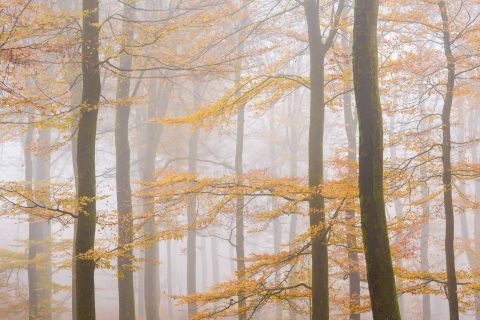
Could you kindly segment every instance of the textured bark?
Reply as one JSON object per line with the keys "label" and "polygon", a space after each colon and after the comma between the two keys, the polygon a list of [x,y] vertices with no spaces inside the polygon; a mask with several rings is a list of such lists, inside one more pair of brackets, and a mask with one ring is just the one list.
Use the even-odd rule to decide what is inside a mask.
{"label": "textured bark", "polygon": [[444,52],[447,62],[448,77],[442,112],[442,134],[443,138],[442,145],[442,158],[443,170],[442,175],[445,217],[446,221],[445,230],[445,249],[447,277],[447,293],[449,305],[450,320],[459,320],[459,315],[457,288],[457,283],[455,267],[454,240],[455,235],[454,224],[453,198],[452,193],[451,140],[451,127],[450,120],[453,101],[453,93],[455,82],[455,63],[451,47],[449,19],[448,15],[446,2],[442,0],[437,2],[442,20]]}
{"label": "textured bark", "polygon": [[[116,99],[121,102],[116,108],[115,131],[116,165],[116,183],[119,255],[117,259],[118,269],[118,286],[119,320],[131,320],[135,319],[135,306],[133,272],[133,250],[132,246],[133,240],[133,218],[132,195],[130,177],[130,154],[129,131],[130,105],[125,100],[129,98],[130,90],[130,79],[128,73],[124,71],[120,73],[118,77]],[[123,49],[133,41],[133,30],[125,20],[123,23],[123,32],[126,36],[126,40],[122,44]],[[131,69],[132,65],[132,59],[131,55],[125,54],[120,57],[120,69],[125,70]],[[133,15],[131,7],[124,4],[124,10],[123,14],[127,19],[131,19]]]}
{"label": "textured bark", "polygon": [[373,316],[375,320],[396,320],[401,319],[396,293],[396,289],[388,237],[383,190],[383,124],[378,82],[378,55],[377,34],[378,0],[355,1],[353,41],[353,73],[357,112],[359,123],[359,184],[362,232],[365,251],[367,274]]}
{"label": "textured bark", "polygon": [[80,256],[94,250],[96,219],[96,198],[95,153],[95,142],[97,125],[98,109],[101,87],[100,83],[98,49],[99,43],[99,31],[98,27],[99,19],[99,5],[98,0],[83,0],[82,66],[83,82],[81,111],[78,128],[77,162],[78,166],[78,192],[77,196],[78,206],[78,223],[75,242],[76,270],[76,314],[77,320],[95,320],[95,286],[94,281],[95,261],[91,259],[84,259]]}

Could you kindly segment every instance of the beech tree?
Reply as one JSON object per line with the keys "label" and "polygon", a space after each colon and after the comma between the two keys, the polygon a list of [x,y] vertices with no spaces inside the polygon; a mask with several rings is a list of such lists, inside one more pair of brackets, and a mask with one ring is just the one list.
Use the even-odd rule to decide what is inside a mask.
{"label": "beech tree", "polygon": [[374,319],[401,319],[396,293],[396,289],[388,237],[383,188],[383,123],[379,92],[378,75],[378,62],[377,27],[379,4],[377,0],[357,1],[355,2],[353,39],[353,74],[356,105],[359,124],[359,186],[361,213],[362,230],[365,253],[367,273],[372,311]]}

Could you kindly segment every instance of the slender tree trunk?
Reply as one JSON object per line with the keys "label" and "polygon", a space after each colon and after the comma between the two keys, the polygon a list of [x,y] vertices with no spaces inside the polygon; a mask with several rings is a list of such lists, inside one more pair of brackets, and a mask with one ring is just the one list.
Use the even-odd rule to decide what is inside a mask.
{"label": "slender tree trunk", "polygon": [[[195,195],[191,195],[188,200],[187,207],[187,218],[189,227],[187,237],[187,294],[191,295],[196,293],[196,225],[195,223],[196,219],[196,213],[197,207]],[[193,130],[189,142],[189,151],[188,170],[192,173],[197,173],[197,166],[199,130]],[[188,302],[188,318],[195,316],[197,307],[196,302]],[[197,96],[199,84],[195,81],[193,82],[194,90],[194,111],[197,109],[199,96]]]}
{"label": "slender tree trunk", "polygon": [[[291,177],[296,177],[298,173],[298,135],[296,123],[291,123],[289,139],[290,153],[289,171]],[[297,233],[298,215],[293,212],[290,218],[289,233],[289,250],[293,252],[294,248],[293,242]],[[293,95],[292,99],[289,104],[289,116],[292,122],[294,118],[293,109],[296,107],[292,104],[299,101],[298,92],[296,91]],[[296,283],[296,279],[298,270],[298,266],[294,265],[291,274],[291,276],[288,282],[292,285]],[[289,320],[297,320],[297,312],[293,308],[289,308]]]}
{"label": "slender tree trunk", "polygon": [[[118,241],[119,253],[117,261],[118,265],[118,284],[119,320],[135,320],[135,305],[133,271],[133,250],[132,246],[133,238],[133,216],[132,195],[130,179],[130,154],[129,131],[130,104],[124,100],[129,99],[130,91],[130,79],[128,73],[125,71],[118,76],[116,99],[121,102],[116,109],[115,136],[116,160],[116,183],[117,205],[118,229]],[[133,41],[133,30],[127,21],[123,21],[123,31],[126,36],[126,40],[122,44],[122,48],[127,46]],[[125,54],[120,57],[120,69],[125,70],[131,69],[132,65],[132,59],[131,55]],[[124,15],[126,19],[131,19],[133,15],[130,5],[124,4]]]}
{"label": "slender tree trunk", "polygon": [[206,238],[205,236],[201,238],[202,256],[201,255],[202,263],[202,280],[201,291],[205,292],[207,291],[208,283],[208,274],[207,269],[208,271],[207,254],[207,247]]}
{"label": "slender tree trunk", "polygon": [[[428,255],[429,247],[430,225],[429,221],[430,217],[429,203],[427,202],[422,205],[422,213],[425,220],[422,226],[421,231],[421,272],[429,272],[429,259]],[[422,294],[422,320],[431,320],[431,299],[429,294]],[[422,188],[422,198],[427,199],[429,195],[429,189],[426,183]],[[421,174],[423,178],[426,178],[426,169],[423,165],[421,169]]]}
{"label": "slender tree trunk", "polygon": [[[51,308],[52,294],[52,278],[51,245],[51,225],[49,220],[44,218],[39,220],[37,225],[38,229],[39,242],[36,253],[45,256],[36,268],[37,276],[37,294],[38,312],[41,319],[47,320],[52,318]],[[48,128],[39,128],[38,143],[38,154],[36,157],[36,167],[34,171],[34,179],[35,201],[44,206],[49,206],[50,165],[50,142],[51,130]]]}
{"label": "slender tree trunk", "polygon": [[[270,113],[270,139],[269,143],[270,149],[271,174],[273,178],[277,178],[276,157],[276,153],[274,137],[275,137],[275,120],[273,110]],[[279,254],[281,247],[281,224],[280,217],[275,217],[273,220],[273,244],[274,254]],[[282,320],[282,305],[279,303],[275,303],[275,319]],[[271,209],[276,211],[277,207],[277,199],[274,197],[272,197],[271,202]],[[276,286],[280,285],[280,276],[278,271],[276,271],[275,276],[275,284]]]}
{"label": "slender tree trunk", "polygon": [[[78,122],[79,114],[75,111],[71,131],[72,136],[71,141],[71,148],[72,166],[74,178],[75,190],[75,194],[78,194],[78,170],[77,159],[78,137]],[[80,105],[82,100],[82,81],[79,67],[72,69],[72,74],[74,75],[73,80],[70,84],[70,105],[76,107]],[[71,309],[72,320],[77,320],[76,315],[76,258],[75,254],[76,250],[75,248],[77,229],[77,219],[74,219],[73,224],[73,237],[72,260],[72,311]],[[78,208],[76,208],[75,214],[78,215]]]}
{"label": "slender tree trunk", "polygon": [[[37,299],[38,291],[36,265],[36,257],[38,242],[38,218],[30,214],[29,217],[29,233],[28,256],[28,281],[29,297],[28,301],[29,305],[29,319],[34,320],[38,318],[38,297]],[[33,195],[33,189],[32,185],[33,177],[33,168],[32,153],[31,149],[33,144],[34,124],[30,122],[27,129],[25,140],[24,152],[26,188],[32,197]],[[29,121],[33,121],[31,118]]]}
{"label": "slender tree trunk", "polygon": [[[238,279],[241,280],[245,279],[245,255],[244,232],[244,197],[241,195],[236,198],[235,223],[235,238],[236,260],[236,270]],[[238,183],[240,183],[243,177],[243,157],[244,139],[245,105],[241,105],[238,110],[237,115],[236,140],[235,155],[235,171]],[[247,307],[245,295],[241,290],[238,293],[238,320],[247,320],[246,306]],[[237,85],[241,82],[242,63],[241,59],[237,63],[235,73],[235,84]],[[239,36],[238,55],[241,57],[244,52],[243,32],[239,32]],[[243,9],[243,17],[241,22],[241,26],[245,26],[248,13],[246,9],[247,2],[244,0],[242,1]]]}
{"label": "slender tree trunk", "polygon": [[359,186],[362,230],[366,261],[368,282],[373,316],[374,320],[396,320],[401,319],[396,293],[396,289],[388,237],[383,188],[383,124],[378,81],[378,57],[377,34],[378,0],[356,0],[354,14],[353,49],[353,73],[357,112],[359,123]]}
{"label": "slender tree trunk", "polygon": [[173,294],[172,287],[172,275],[172,247],[171,240],[168,240],[167,243],[167,283],[168,305],[168,315],[169,319],[174,319],[173,310],[173,304],[171,296]]}
{"label": "slender tree trunk", "polygon": [[210,237],[211,247],[211,253],[212,273],[212,281],[214,285],[218,284],[220,281],[220,271],[219,260],[218,243],[217,239],[214,235]]}
{"label": "slender tree trunk", "polygon": [[[153,199],[149,198],[143,198],[143,212],[145,219],[144,231],[145,237],[148,241],[145,248],[144,288],[145,310],[146,320],[159,320],[159,301],[160,297],[159,278],[159,269],[158,267],[159,253],[158,241],[156,239],[156,229],[154,215],[154,209]],[[146,134],[147,142],[144,166],[144,181],[154,181],[155,164],[157,145],[163,129],[163,126],[157,123],[148,122]],[[148,119],[165,117],[169,101],[171,86],[169,81],[165,81],[160,89],[157,90],[156,85],[151,85],[149,89],[149,101],[147,115]]]}
{"label": "slender tree trunk", "polygon": [[[394,200],[394,204],[395,216],[400,219],[403,214],[403,207],[401,199],[397,198]],[[403,294],[398,297],[398,302],[401,316],[407,317],[405,306],[405,298]],[[395,145],[390,146],[390,153],[392,161],[397,161],[397,149]],[[396,117],[394,113],[390,117],[390,130],[393,135],[395,128]],[[401,280],[396,279],[400,288],[401,286]],[[402,262],[399,258],[398,264],[402,267]],[[395,238],[394,241],[398,241]]]}
{"label": "slender tree trunk", "polygon": [[[349,320],[360,320],[360,313],[356,312],[360,305],[360,285],[359,262],[357,251],[358,246],[356,236],[349,232],[347,236],[349,276],[349,286],[350,308]],[[357,127],[352,110],[352,95],[348,92],[343,95],[344,110],[345,128],[348,144],[348,160],[353,163],[357,161],[357,150],[356,133]],[[347,210],[346,214],[347,224],[354,226],[355,224],[355,211],[351,210]],[[348,173],[352,175],[356,173],[355,169],[351,168]],[[344,89],[348,90],[351,88],[346,88]]]}
{"label": "slender tree trunk", "polygon": [[[475,252],[480,252],[480,216],[479,214],[475,214],[474,219],[474,241],[475,243],[474,248]],[[480,293],[476,291],[475,296],[475,320],[480,320]],[[475,182],[475,200],[476,202],[480,202],[480,181],[478,178]],[[477,257],[475,267],[475,271],[476,269],[477,273],[480,268],[480,264]]]}
{"label": "slender tree trunk", "polygon": [[[74,219],[73,224],[74,229],[73,232],[73,239],[72,270],[72,320],[77,320],[76,313],[76,305],[77,301],[76,296],[76,261],[77,261],[75,253],[76,251],[76,244],[77,226],[78,222],[77,219]],[[75,194],[78,194],[78,174],[77,155],[78,141],[77,143],[78,136],[77,132],[73,133],[71,146],[72,160],[75,184]],[[78,210],[76,210],[76,214],[78,215]],[[78,105],[77,103],[73,105]],[[76,127],[74,130],[76,131]]]}
{"label": "slender tree trunk", "polygon": [[[474,237],[473,239],[474,243],[473,248],[474,252],[480,252],[480,215],[475,211],[474,218]],[[480,111],[477,109],[471,117],[471,129],[470,129],[472,133],[478,134],[478,123],[480,119]],[[475,320],[480,320],[480,293],[475,291]],[[475,201],[480,203],[480,179],[477,178],[474,182],[474,193]],[[471,148],[472,160],[473,163],[478,163],[479,161],[478,150],[479,144],[475,143]],[[475,271],[478,272],[480,268],[480,260],[477,258],[473,259],[474,264],[471,268]]]}
{"label": "slender tree trunk", "polygon": [[441,0],[437,2],[442,20],[443,32],[444,51],[447,62],[448,77],[442,113],[442,129],[443,133],[442,150],[442,160],[443,168],[442,179],[444,191],[444,206],[446,223],[445,240],[446,267],[447,271],[447,291],[449,306],[450,320],[459,320],[459,314],[457,288],[457,283],[455,267],[454,240],[455,235],[454,224],[454,213],[453,208],[452,185],[451,146],[451,130],[450,119],[453,102],[453,94],[455,82],[455,63],[451,47],[450,30],[447,6],[445,0]]}
{"label": "slender tree trunk", "polygon": [[[318,4],[316,0],[305,0],[304,4],[307,21],[310,52],[310,78],[311,82],[310,113],[309,142],[308,153],[309,165],[308,172],[310,188],[321,188],[324,177],[323,161],[324,153],[323,149],[324,131],[324,116],[325,112],[324,93],[324,66],[325,52],[322,46],[322,37],[320,32],[319,13]],[[310,210],[310,228],[320,228],[312,240],[312,320],[325,320],[329,319],[329,301],[328,258],[328,250],[324,225],[325,225],[325,205],[323,196],[317,191],[311,197],[309,202]]]}
{"label": "slender tree trunk", "polygon": [[100,81],[98,52],[99,42],[99,5],[98,0],[83,0],[82,66],[83,81],[82,100],[82,107],[79,120],[78,133],[77,161],[78,167],[78,192],[77,196],[78,206],[78,223],[75,242],[76,270],[76,314],[77,320],[95,320],[95,285],[94,281],[95,261],[91,258],[86,258],[81,256],[93,251],[94,247],[96,220],[96,198],[95,153],[95,143],[99,102],[101,88]]}
{"label": "slender tree trunk", "polygon": [[[244,197],[240,195],[237,199],[236,208],[236,256],[237,262],[236,269],[238,274],[238,278],[241,280],[245,278],[245,262],[244,233]],[[235,166],[236,175],[238,180],[241,180],[243,175],[243,148],[244,126],[244,114],[245,110],[243,105],[239,109],[237,117],[237,134],[236,143]],[[238,320],[246,320],[246,303],[243,291],[239,291],[238,299],[239,311]]]}

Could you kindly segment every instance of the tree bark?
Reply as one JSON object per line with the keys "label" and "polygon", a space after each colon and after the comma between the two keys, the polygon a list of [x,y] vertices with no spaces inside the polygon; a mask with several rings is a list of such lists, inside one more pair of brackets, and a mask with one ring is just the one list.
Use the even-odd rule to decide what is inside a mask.
{"label": "tree bark", "polygon": [[396,288],[388,237],[383,188],[383,124],[378,81],[378,51],[377,38],[378,0],[356,0],[355,4],[353,38],[353,71],[354,87],[359,125],[359,186],[362,230],[366,261],[368,283],[373,316],[374,320],[396,320],[401,319],[396,293]]}
{"label": "tree bark", "polygon": [[96,198],[95,153],[95,142],[97,125],[98,109],[101,87],[100,81],[98,52],[99,42],[99,0],[83,0],[82,4],[83,16],[82,51],[82,69],[83,79],[82,102],[78,131],[77,163],[78,167],[78,192],[77,196],[78,208],[78,223],[75,242],[76,270],[76,314],[77,320],[95,320],[95,286],[94,279],[95,263],[94,259],[82,257],[82,255],[93,252],[94,248],[96,221]]}
{"label": "tree bark", "polygon": [[[130,79],[128,73],[124,71],[119,74],[118,78],[116,97],[119,103],[116,109],[115,132],[116,164],[116,184],[117,206],[118,230],[118,240],[119,254],[117,259],[118,269],[118,286],[119,320],[135,320],[135,305],[133,271],[133,250],[132,246],[134,229],[133,224],[133,215],[132,196],[130,176],[130,153],[129,132],[130,102],[124,101],[130,97]],[[123,49],[131,43],[133,39],[133,30],[127,21],[123,21],[123,33],[127,36],[122,45]],[[120,70],[130,70],[132,66],[132,56],[128,54],[123,54],[120,58]],[[123,14],[127,20],[132,18],[133,14],[130,5],[124,4],[124,10]]]}
{"label": "tree bark", "polygon": [[453,101],[453,93],[455,82],[455,63],[451,46],[449,21],[446,2],[443,0],[437,2],[442,20],[444,52],[447,62],[447,66],[448,76],[442,112],[442,134],[443,138],[442,145],[442,160],[443,170],[442,175],[445,217],[446,221],[445,232],[445,247],[447,278],[447,293],[449,305],[450,320],[459,320],[459,314],[457,288],[457,283],[455,267],[454,240],[455,235],[452,187],[451,144],[451,127],[450,120]]}

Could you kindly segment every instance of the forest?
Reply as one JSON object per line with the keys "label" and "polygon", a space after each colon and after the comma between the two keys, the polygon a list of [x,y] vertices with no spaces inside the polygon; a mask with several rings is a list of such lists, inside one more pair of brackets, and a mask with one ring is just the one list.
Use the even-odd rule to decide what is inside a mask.
{"label": "forest", "polygon": [[57,320],[348,320],[480,320],[480,0],[0,0],[0,319]]}

